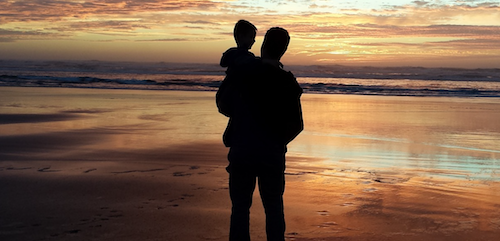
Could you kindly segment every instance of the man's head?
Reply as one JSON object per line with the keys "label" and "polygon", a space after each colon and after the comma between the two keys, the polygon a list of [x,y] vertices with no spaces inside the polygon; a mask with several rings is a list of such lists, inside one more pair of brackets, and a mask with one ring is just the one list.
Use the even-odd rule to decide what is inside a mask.
{"label": "man's head", "polygon": [[277,60],[280,60],[286,51],[290,41],[290,37],[288,33],[285,29],[278,27],[274,27],[269,29],[266,34],[261,49],[261,54],[262,58]]}
{"label": "man's head", "polygon": [[239,20],[236,24],[234,28],[234,37],[238,47],[242,48],[251,49],[251,48],[255,41],[255,39],[257,28],[251,23],[245,20]]}

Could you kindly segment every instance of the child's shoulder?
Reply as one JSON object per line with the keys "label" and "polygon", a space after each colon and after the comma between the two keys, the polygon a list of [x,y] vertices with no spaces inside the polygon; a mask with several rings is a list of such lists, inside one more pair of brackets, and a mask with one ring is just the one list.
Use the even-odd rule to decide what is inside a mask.
{"label": "child's shoulder", "polygon": [[255,55],[247,49],[243,48],[242,48],[233,47],[226,50],[223,55],[231,55],[238,56],[245,55],[249,55],[253,57],[255,57]]}
{"label": "child's shoulder", "polygon": [[238,48],[232,47],[234,48],[229,48],[223,55],[221,59],[220,65],[223,67],[231,67],[231,66],[244,64],[254,59],[255,59],[255,55],[247,50],[247,49]]}
{"label": "child's shoulder", "polygon": [[228,49],[224,52],[224,55],[231,53],[236,53],[239,49],[236,47],[232,47]]}

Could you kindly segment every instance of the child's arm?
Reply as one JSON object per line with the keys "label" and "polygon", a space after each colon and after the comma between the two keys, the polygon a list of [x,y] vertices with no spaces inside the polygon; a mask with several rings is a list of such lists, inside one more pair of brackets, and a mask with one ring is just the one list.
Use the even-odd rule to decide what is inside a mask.
{"label": "child's arm", "polygon": [[220,66],[223,67],[227,67],[232,66],[232,65],[237,54],[238,49],[234,47],[232,48],[230,48],[225,52],[223,54],[220,61]]}

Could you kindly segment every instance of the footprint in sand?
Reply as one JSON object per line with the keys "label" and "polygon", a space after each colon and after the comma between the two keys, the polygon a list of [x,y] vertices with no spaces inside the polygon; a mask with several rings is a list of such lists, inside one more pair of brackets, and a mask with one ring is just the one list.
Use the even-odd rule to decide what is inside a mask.
{"label": "footprint in sand", "polygon": [[72,237],[72,235],[80,233],[83,230],[78,229],[74,229],[72,230],[65,231],[62,233],[56,233],[50,234],[51,237],[55,237],[71,235]]}
{"label": "footprint in sand", "polygon": [[362,191],[364,192],[374,192],[378,190],[375,188],[367,188]]}
{"label": "footprint in sand", "polygon": [[181,197],[173,199],[166,201],[169,203],[174,203],[167,206],[173,207],[177,207],[179,206],[178,201],[183,201],[187,198],[193,197],[196,195],[190,194],[182,194]]}
{"label": "footprint in sand", "polygon": [[22,167],[18,168],[12,167],[0,167],[0,171],[5,170],[3,169],[8,170],[28,170],[33,168],[31,167]]}
{"label": "footprint in sand", "polygon": [[490,221],[490,227],[492,227],[494,229],[500,230],[500,219],[494,219]]}
{"label": "footprint in sand", "polygon": [[285,236],[286,239],[291,240],[295,240],[295,238],[300,234],[296,232],[289,232],[291,233],[286,233]]}
{"label": "footprint in sand", "polygon": [[331,221],[329,222],[325,222],[319,225],[317,226],[321,228],[326,228],[338,225],[336,222]]}
{"label": "footprint in sand", "polygon": [[[193,173],[188,172],[184,171],[178,171],[173,173],[173,176],[180,177],[187,176],[191,176]],[[188,170],[192,170],[191,171],[200,169],[202,167],[194,165],[189,167]],[[206,169],[205,171],[201,171],[196,174],[206,174],[211,171],[213,171],[213,169]]]}
{"label": "footprint in sand", "polygon": [[321,210],[323,211],[317,211],[318,214],[322,216],[329,216],[329,211],[325,210]]}
{"label": "footprint in sand", "polygon": [[346,202],[340,205],[343,206],[352,206],[355,204],[351,202]]}
{"label": "footprint in sand", "polygon": [[41,172],[57,172],[61,170],[51,170],[51,166],[49,166],[47,167],[38,168],[38,170],[36,171]]}
{"label": "footprint in sand", "polygon": [[228,187],[222,187],[218,188],[212,189],[213,192],[217,192],[221,190],[227,190],[230,188]]}
{"label": "footprint in sand", "polygon": [[96,171],[98,169],[94,168],[90,168],[92,169],[88,169],[84,171],[82,172],[84,173],[89,173],[93,171]]}
{"label": "footprint in sand", "polygon": [[91,225],[88,227],[101,227],[103,226],[97,222],[105,221],[109,221],[112,218],[116,218],[124,216],[120,210],[111,209],[111,211],[109,207],[102,207],[98,210],[104,211],[104,213],[98,212],[100,213],[95,214],[92,218],[86,218],[80,219],[80,221],[79,225]]}
{"label": "footprint in sand", "polygon": [[[201,171],[196,174],[201,175],[208,174],[210,170],[211,171],[212,171],[214,170],[206,169],[206,171]],[[196,170],[200,169],[200,166],[192,166],[188,169],[191,170]]]}
{"label": "footprint in sand", "polygon": [[157,168],[155,169],[139,170],[134,170],[120,171],[112,172],[110,173],[118,174],[135,173],[144,173],[160,171],[166,170],[168,169],[161,168]]}
{"label": "footprint in sand", "polygon": [[376,177],[373,179],[372,180],[379,183],[395,184],[407,182],[410,178],[392,177]]}
{"label": "footprint in sand", "polygon": [[354,194],[342,194],[342,197],[345,198],[349,198],[354,197]]}
{"label": "footprint in sand", "polygon": [[174,171],[173,176],[178,177],[186,176],[190,176],[193,174],[189,173],[183,172],[179,171],[181,172],[175,172]]}
{"label": "footprint in sand", "polygon": [[101,214],[97,215],[100,216],[102,221],[107,221],[111,219],[109,218],[114,218],[121,217],[124,215],[120,212],[122,211],[116,210],[110,210],[108,214]]}
{"label": "footprint in sand", "polygon": [[116,210],[112,210],[111,209],[110,214],[108,214],[109,219],[110,218],[114,218],[121,217],[124,215],[120,212],[122,211]]}

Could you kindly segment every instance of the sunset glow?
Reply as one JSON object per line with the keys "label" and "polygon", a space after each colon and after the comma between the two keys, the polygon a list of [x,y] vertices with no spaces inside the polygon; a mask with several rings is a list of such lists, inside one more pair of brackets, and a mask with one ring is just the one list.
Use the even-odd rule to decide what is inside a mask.
{"label": "sunset glow", "polygon": [[131,1],[109,0],[67,1],[45,0],[0,0],[0,59],[77,60],[148,61],[218,63],[222,51],[235,45],[232,35],[233,24],[240,19],[247,19],[258,27],[258,35],[252,51],[258,56],[263,36],[267,29],[274,26],[284,27],[290,32],[292,40],[289,50],[282,61],[286,64],[333,64],[389,66],[457,67],[476,68],[500,68],[500,1],[476,0],[432,0],[428,1],[390,0],[375,2],[366,0],[354,1],[297,0],[293,1],[224,1],[196,0],[186,1],[164,0]]}

